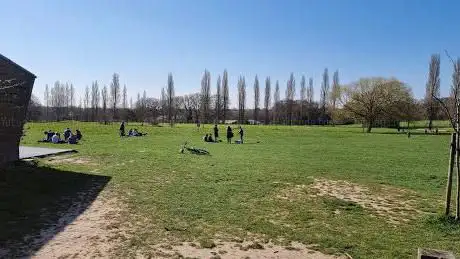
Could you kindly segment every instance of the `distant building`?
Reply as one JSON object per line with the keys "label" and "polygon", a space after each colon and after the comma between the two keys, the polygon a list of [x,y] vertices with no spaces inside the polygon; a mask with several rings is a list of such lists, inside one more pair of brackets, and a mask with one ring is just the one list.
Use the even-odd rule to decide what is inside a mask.
{"label": "distant building", "polygon": [[23,128],[27,111],[28,105],[30,101],[33,86],[36,76],[4,56],[0,54],[0,166],[6,164],[7,162],[14,161],[19,159],[19,145],[23,132]]}

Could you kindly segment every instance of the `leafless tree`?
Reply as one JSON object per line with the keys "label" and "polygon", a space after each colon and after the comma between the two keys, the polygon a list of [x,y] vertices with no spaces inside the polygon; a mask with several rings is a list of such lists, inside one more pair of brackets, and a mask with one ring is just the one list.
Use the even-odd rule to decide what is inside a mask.
{"label": "leafless tree", "polygon": [[89,121],[89,116],[90,100],[90,91],[88,86],[86,86],[85,90],[84,101],[84,105],[85,117],[86,121]]}
{"label": "leafless tree", "polygon": [[286,94],[287,113],[287,117],[289,125],[292,125],[292,118],[294,102],[295,94],[295,79],[293,73],[291,73],[290,77],[287,83]]}
{"label": "leafless tree", "polygon": [[222,91],[223,105],[223,109],[222,113],[223,123],[225,123],[228,109],[229,105],[229,92],[228,79],[228,75],[227,70],[224,70],[222,81]]}
{"label": "leafless tree", "polygon": [[112,78],[111,87],[111,100],[113,111],[113,116],[114,120],[118,119],[117,107],[119,102],[120,96],[120,90],[119,75],[116,73],[114,73]]}
{"label": "leafless tree", "polygon": [[47,85],[46,83],[44,95],[44,99],[46,110],[45,109],[46,115],[46,119],[48,119],[49,108],[50,100],[50,96],[48,83]]}
{"label": "leafless tree", "polygon": [[269,112],[271,96],[271,86],[270,77],[267,77],[265,81],[265,96],[264,100],[265,116],[265,124],[269,125]]}
{"label": "leafless tree", "polygon": [[301,81],[300,83],[301,87],[300,94],[300,117],[303,119],[305,111],[306,95],[307,94],[306,81],[305,75],[302,75]]}
{"label": "leafless tree", "polygon": [[259,82],[257,74],[255,77],[254,86],[254,121],[258,121],[259,108],[260,102],[260,95]]}
{"label": "leafless tree", "polygon": [[72,114],[73,112],[73,108],[75,105],[74,100],[75,102],[75,89],[72,83],[70,85],[70,104]]}
{"label": "leafless tree", "polygon": [[276,123],[279,123],[280,109],[279,110],[280,104],[280,94],[279,81],[277,80],[275,85],[274,100],[274,119]]}
{"label": "leafless tree", "polygon": [[129,108],[132,109],[134,109],[133,104],[133,100],[131,96],[130,98],[130,104]]}
{"label": "leafless tree", "polygon": [[309,103],[310,104],[314,102],[314,93],[313,78],[309,78],[309,87],[307,89],[307,95],[306,93],[307,103]]}
{"label": "leafless tree", "polygon": [[326,116],[328,95],[329,91],[329,81],[328,70],[326,67],[323,74],[323,81],[321,86],[321,90],[320,103],[323,120]]}
{"label": "leafless tree", "polygon": [[101,93],[102,101],[102,105],[103,119],[105,124],[107,124],[107,109],[109,96],[108,95],[108,90],[106,85],[103,86]]}
{"label": "leafless tree", "polygon": [[125,111],[128,107],[128,102],[127,93],[127,89],[126,84],[124,84],[122,98],[122,107]]}
{"label": "leafless tree", "polygon": [[245,113],[246,93],[246,87],[245,78],[241,76],[240,75],[238,82],[238,90],[239,114],[239,118],[238,116],[239,122],[240,124],[244,124],[245,120]]}
{"label": "leafless tree", "polygon": [[428,128],[431,130],[433,126],[433,120],[435,120],[438,113],[439,106],[436,98],[440,97],[440,54],[433,54],[430,61],[429,68],[429,73],[427,82],[426,87],[425,104],[426,112],[429,122]]}
{"label": "leafless tree", "polygon": [[173,119],[174,106],[175,92],[174,87],[174,83],[172,73],[169,73],[168,78],[167,92],[167,96],[168,116],[168,120],[170,124],[171,128],[174,124]]}
{"label": "leafless tree", "polygon": [[211,80],[209,71],[205,70],[205,71],[202,78],[201,85],[201,103],[202,107],[201,108],[202,122],[204,123],[208,123],[209,121],[209,116],[211,100]]}
{"label": "leafless tree", "polygon": [[94,121],[98,119],[98,109],[100,101],[100,96],[99,89],[97,81],[96,81],[92,83],[91,100],[91,106],[92,120]]}
{"label": "leafless tree", "polygon": [[222,95],[221,82],[221,78],[219,74],[217,81],[216,98],[215,110],[216,116],[216,123],[219,123],[221,114],[222,104]]}
{"label": "leafless tree", "polygon": [[330,101],[331,107],[331,119],[333,124],[335,124],[334,120],[335,118],[336,108],[338,100],[340,96],[340,95],[339,75],[338,70],[334,72],[333,77],[332,89],[331,90],[330,97],[331,103]]}

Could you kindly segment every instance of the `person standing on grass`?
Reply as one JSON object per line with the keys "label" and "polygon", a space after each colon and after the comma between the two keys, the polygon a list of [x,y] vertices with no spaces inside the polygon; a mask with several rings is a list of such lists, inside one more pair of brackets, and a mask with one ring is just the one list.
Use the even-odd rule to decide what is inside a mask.
{"label": "person standing on grass", "polygon": [[231,127],[229,126],[228,125],[227,132],[227,143],[231,143],[231,140],[233,136],[233,132]]}
{"label": "person standing on grass", "polygon": [[242,126],[239,127],[239,132],[241,144],[243,144],[243,138],[244,132]]}
{"label": "person standing on grass", "polygon": [[122,122],[119,129],[120,133],[120,137],[126,136],[125,135],[125,123],[123,120]]}
{"label": "person standing on grass", "polygon": [[218,124],[215,124],[214,129],[214,137],[215,135],[214,141],[217,142],[218,140],[219,135],[218,134],[218,130],[219,132],[217,125]]}

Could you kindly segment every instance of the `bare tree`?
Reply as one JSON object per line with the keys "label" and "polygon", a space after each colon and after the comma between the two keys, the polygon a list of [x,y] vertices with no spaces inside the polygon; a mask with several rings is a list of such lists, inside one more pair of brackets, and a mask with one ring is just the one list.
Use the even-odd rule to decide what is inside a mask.
{"label": "bare tree", "polygon": [[50,96],[48,83],[47,85],[46,83],[44,95],[44,99],[46,110],[46,119],[48,119],[49,106],[50,102]]}
{"label": "bare tree", "polygon": [[75,102],[75,89],[72,83],[70,85],[70,104],[72,114],[73,112],[73,108],[75,105],[74,100]]}
{"label": "bare tree", "polygon": [[245,120],[245,113],[246,93],[246,87],[245,78],[241,76],[240,75],[238,82],[238,90],[239,114],[239,122],[240,124],[244,124]]}
{"label": "bare tree", "polygon": [[68,83],[66,83],[65,86],[64,93],[65,93],[64,97],[66,110],[66,114],[69,114],[70,108],[70,88]]}
{"label": "bare tree", "polygon": [[300,94],[300,117],[302,120],[303,121],[305,110],[306,95],[307,93],[306,84],[306,80],[305,75],[302,75],[301,81],[300,83],[301,87]]}
{"label": "bare tree", "polygon": [[122,98],[122,107],[125,111],[128,107],[127,91],[127,89],[126,84],[124,84]]}
{"label": "bare tree", "polygon": [[429,122],[428,128],[431,130],[433,126],[433,120],[435,120],[439,108],[438,103],[435,99],[440,97],[440,54],[433,54],[430,61],[429,68],[429,73],[427,82],[426,87],[425,104],[426,112]]}
{"label": "bare tree", "polygon": [[172,73],[169,73],[168,78],[167,93],[167,97],[168,115],[168,120],[170,124],[171,128],[174,125],[173,118],[172,118],[174,110],[174,97],[175,99],[174,83]]}
{"label": "bare tree", "polygon": [[309,86],[307,90],[306,99],[307,97],[307,103],[311,104],[312,103],[314,102],[314,93],[313,78],[309,78]]}
{"label": "bare tree", "polygon": [[229,92],[228,79],[228,75],[227,70],[224,70],[222,82],[222,86],[223,110],[223,117],[223,123],[225,124],[227,113],[229,105]]}
{"label": "bare tree", "polygon": [[295,94],[295,79],[293,73],[291,73],[290,77],[287,83],[286,94],[287,114],[287,118],[289,125],[292,125],[292,118],[294,102]]}
{"label": "bare tree", "polygon": [[221,114],[222,104],[222,95],[221,82],[221,78],[219,74],[217,81],[216,98],[215,110],[216,116],[216,123],[219,123]]}
{"label": "bare tree", "polygon": [[104,124],[107,124],[107,109],[109,96],[108,95],[108,90],[106,85],[105,84],[101,91],[102,101],[102,108]]}
{"label": "bare tree", "polygon": [[320,103],[323,120],[324,118],[325,120],[327,113],[326,114],[327,109],[327,104],[329,89],[329,81],[328,70],[326,67],[323,74],[323,81],[321,86],[321,90]]}
{"label": "bare tree", "polygon": [[333,80],[332,87],[330,95],[331,105],[331,119],[333,124],[335,124],[334,119],[335,117],[337,102],[340,95],[339,75],[338,70],[334,72],[333,76]]}
{"label": "bare tree", "polygon": [[258,117],[260,101],[260,95],[259,82],[257,74],[255,77],[254,86],[254,121],[258,122]]}
{"label": "bare tree", "polygon": [[399,81],[394,79],[376,78],[363,78],[356,82],[351,84],[343,89],[340,101],[343,105],[345,111],[349,112],[356,117],[364,120],[367,126],[367,132],[370,133],[374,125],[377,120],[387,118],[397,120],[404,114],[404,110],[413,100],[412,94],[409,88]]}
{"label": "bare tree", "polygon": [[99,89],[97,81],[96,81],[92,83],[91,100],[91,108],[92,120],[94,121],[98,119],[98,109],[100,101],[100,96]]}
{"label": "bare tree", "polygon": [[135,108],[133,106],[133,100],[131,96],[130,98],[130,104],[129,108],[131,109]]}
{"label": "bare tree", "polygon": [[89,121],[89,115],[90,99],[90,91],[88,86],[87,85],[85,89],[84,102],[84,109],[85,113],[86,121]]}
{"label": "bare tree", "polygon": [[120,96],[120,92],[119,75],[116,73],[114,73],[112,78],[111,87],[111,99],[113,111],[113,118],[114,120],[118,119],[117,107],[119,102]]}
{"label": "bare tree", "polygon": [[280,94],[279,81],[277,80],[275,85],[274,100],[274,119],[276,123],[279,123],[279,119],[280,111],[279,106],[280,108]]}
{"label": "bare tree", "polygon": [[269,125],[269,111],[271,95],[271,86],[270,77],[267,77],[265,81],[265,96],[264,100],[265,116],[265,124]]}
{"label": "bare tree", "polygon": [[201,83],[201,103],[202,107],[201,110],[202,119],[203,123],[208,123],[209,121],[209,116],[211,100],[210,91],[211,93],[210,87],[211,89],[211,80],[209,71],[205,70]]}

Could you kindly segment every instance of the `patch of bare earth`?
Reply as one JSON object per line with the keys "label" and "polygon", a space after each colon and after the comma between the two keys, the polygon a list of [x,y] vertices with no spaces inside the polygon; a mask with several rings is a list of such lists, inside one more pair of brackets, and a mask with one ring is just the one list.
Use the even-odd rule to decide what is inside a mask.
{"label": "patch of bare earth", "polygon": [[[234,259],[248,258],[255,259],[273,259],[277,258],[294,259],[301,258],[310,259],[328,259],[347,258],[334,255],[328,255],[314,250],[300,243],[293,242],[288,246],[282,246],[271,243],[266,243],[250,241],[240,242],[231,242],[218,241],[214,242],[211,242],[212,245],[208,247],[201,247],[199,243],[183,243],[178,245],[160,244],[152,248],[152,254],[148,256],[155,258],[193,258]],[[149,257],[147,256],[139,256],[142,257]]]}
{"label": "patch of bare earth", "polygon": [[122,227],[120,215],[123,210],[123,206],[116,198],[104,198],[99,196],[82,214],[78,215],[79,208],[79,204],[74,204],[74,207],[63,215],[57,224],[46,229],[41,232],[40,236],[31,238],[31,242],[36,246],[42,247],[39,251],[32,255],[32,258],[89,258],[93,257],[100,258],[109,258],[117,245],[127,239],[127,234]]}
{"label": "patch of bare earth", "polygon": [[52,157],[46,160],[46,163],[51,164],[65,164],[84,165],[96,165],[91,159],[86,157],[66,156],[54,156],[56,157]]}
{"label": "patch of bare earth", "polygon": [[365,186],[339,180],[315,179],[313,184],[309,185],[291,185],[283,190],[277,197],[283,199],[292,201],[310,197],[310,198],[319,197],[332,197],[346,201],[353,202],[363,207],[372,211],[377,215],[387,219],[389,222],[397,224],[410,221],[424,212],[417,209],[417,199],[415,194],[411,191],[388,186],[382,186],[378,191],[374,191]]}

